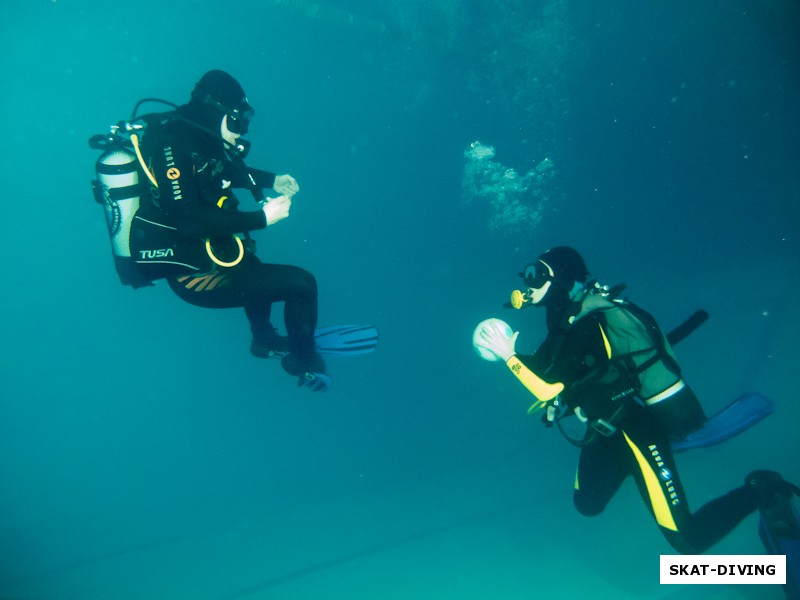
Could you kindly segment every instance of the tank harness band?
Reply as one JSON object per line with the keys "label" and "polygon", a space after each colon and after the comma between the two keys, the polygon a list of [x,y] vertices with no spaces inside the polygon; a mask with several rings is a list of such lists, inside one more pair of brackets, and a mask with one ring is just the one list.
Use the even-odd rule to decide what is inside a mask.
{"label": "tank harness band", "polygon": [[115,165],[99,162],[96,166],[96,170],[98,174],[111,175],[123,175],[131,173],[135,168],[131,170],[131,165],[135,163],[135,160],[124,164]]}
{"label": "tank harness band", "polygon": [[650,406],[667,399],[671,397],[680,391],[685,387],[685,382],[681,379],[663,391],[650,398],[645,400],[646,405]]}

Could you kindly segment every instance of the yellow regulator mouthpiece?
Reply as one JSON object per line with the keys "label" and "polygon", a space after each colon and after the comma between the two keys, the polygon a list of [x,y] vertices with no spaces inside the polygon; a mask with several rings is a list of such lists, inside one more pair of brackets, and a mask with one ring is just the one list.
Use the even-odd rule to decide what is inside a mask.
{"label": "yellow regulator mouthpiece", "polygon": [[521,309],[531,299],[522,291],[518,290],[514,290],[511,294],[511,304],[514,309]]}

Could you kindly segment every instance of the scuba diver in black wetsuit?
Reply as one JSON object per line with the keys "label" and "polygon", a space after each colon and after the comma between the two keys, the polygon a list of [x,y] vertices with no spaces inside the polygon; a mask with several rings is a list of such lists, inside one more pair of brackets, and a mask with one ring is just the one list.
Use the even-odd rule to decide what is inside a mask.
{"label": "scuba diver in black wetsuit", "polygon": [[[212,69],[195,86],[189,103],[169,112],[152,115],[126,126],[139,160],[132,159],[141,176],[139,205],[128,210],[129,232],[122,252],[113,229],[112,234],[117,269],[124,283],[138,287],[165,277],[173,291],[186,302],[206,308],[244,308],[252,333],[251,352],[258,357],[280,357],[284,369],[313,391],[326,391],[331,383],[322,358],[315,350],[314,334],[317,323],[317,284],[312,274],[295,266],[262,263],[256,256],[253,242],[246,233],[271,226],[288,217],[293,196],[300,188],[290,175],[277,175],[248,167],[242,159],[250,145],[239,137],[247,132],[253,111],[240,84],[227,72]],[[119,190],[111,189],[118,164],[132,154],[114,153],[112,147],[98,164],[99,178],[106,172],[105,201],[118,212],[113,195],[126,196]],[[256,211],[240,211],[232,188],[248,188],[261,207]],[[278,336],[269,319],[273,302],[285,302],[284,317],[287,337]],[[276,198],[265,198],[262,190],[272,188],[280,195]],[[143,136],[140,145],[137,133],[141,130]]]}
{"label": "scuba diver in black wetsuit", "polygon": [[[554,424],[581,449],[574,491],[574,504],[579,512],[590,517],[601,513],[628,475],[632,475],[643,499],[668,542],[680,553],[702,553],[721,539],[758,507],[764,515],[797,489],[773,471],[756,471],[747,476],[744,484],[691,513],[670,447],[670,436],[681,437],[703,426],[705,416],[694,394],[682,378],[669,341],[649,313],[615,296],[615,291],[589,280],[589,273],[581,256],[570,247],[557,247],[547,251],[521,273],[527,291],[512,294],[512,306],[545,306],[548,335],[535,354],[528,356],[515,354],[516,332],[497,318],[481,322],[473,337],[476,349],[486,360],[502,360],[537,399],[530,412],[546,408],[545,423]],[[583,423],[581,435],[574,435],[575,427],[567,427],[567,416]]]}

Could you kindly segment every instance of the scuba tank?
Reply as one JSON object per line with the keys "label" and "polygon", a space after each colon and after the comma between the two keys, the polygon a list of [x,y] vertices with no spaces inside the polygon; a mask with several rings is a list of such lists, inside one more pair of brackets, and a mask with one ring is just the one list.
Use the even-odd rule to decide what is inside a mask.
{"label": "scuba tank", "polygon": [[130,121],[124,121],[110,128],[110,133],[92,136],[89,140],[89,147],[102,152],[95,165],[97,179],[91,182],[96,202],[104,208],[115,268],[122,284],[137,288],[153,285],[152,280],[143,274],[132,256],[130,243],[131,225],[139,208],[142,195],[149,192],[147,179],[152,177],[146,170],[138,149],[138,136],[146,130],[148,122],[155,115],[146,115],[137,119],[136,115],[141,104],[148,102],[159,102],[175,108],[174,104],[156,99],[146,98],[136,104]]}
{"label": "scuba tank", "polygon": [[150,282],[142,282],[135,262],[131,255],[130,242],[131,223],[139,207],[141,192],[138,159],[134,154],[128,151],[120,144],[116,144],[104,151],[95,164],[97,178],[92,184],[96,201],[103,206],[105,214],[115,267],[122,283],[137,288]]}

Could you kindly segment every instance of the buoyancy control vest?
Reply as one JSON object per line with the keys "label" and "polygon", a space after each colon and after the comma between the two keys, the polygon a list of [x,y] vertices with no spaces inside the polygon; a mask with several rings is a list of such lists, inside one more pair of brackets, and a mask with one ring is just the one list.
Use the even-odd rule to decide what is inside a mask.
{"label": "buoyancy control vest", "polygon": [[[214,137],[213,132],[180,116],[177,105],[162,100],[147,98],[136,103],[131,119],[112,126],[109,133],[96,135],[89,139],[90,148],[103,151],[96,163],[97,179],[91,182],[95,200],[104,208],[115,268],[122,284],[136,288],[153,285],[154,280],[167,276],[169,268],[160,269],[157,265],[180,264],[173,259],[175,250],[170,243],[175,228],[150,217],[153,210],[145,210],[147,218],[139,216],[145,204],[152,209],[150,199],[157,194],[158,183],[148,168],[140,148],[144,136],[157,136],[170,122],[181,121]],[[264,200],[264,190],[272,187],[274,174],[246,166],[243,159],[249,148],[249,143],[240,139],[235,147],[224,141],[232,159],[232,187],[249,189],[256,201]],[[241,260],[244,250],[241,240],[234,236],[239,249],[237,257],[224,261],[214,254],[207,239],[202,254],[221,267],[235,266]],[[143,102],[157,102],[170,106],[173,111],[137,116],[137,111]],[[135,241],[131,237],[132,227],[136,218],[142,225]],[[245,246],[253,247],[249,235],[245,232]],[[137,247],[143,243],[141,237],[148,238],[144,249]],[[136,249],[146,255],[137,261]]]}
{"label": "buoyancy control vest", "polygon": [[[598,434],[608,436],[614,434],[634,401],[651,410],[670,435],[685,435],[689,430],[699,428],[705,419],[700,403],[681,378],[681,370],[670,342],[670,336],[665,335],[655,320],[648,312],[634,304],[608,293],[608,288],[595,285],[589,287],[572,322],[588,318],[596,321],[604,345],[607,361],[593,368],[581,379],[572,383],[563,393],[561,415],[565,415],[568,408],[588,423],[587,436],[576,445],[590,443]],[[695,314],[692,329],[705,319],[707,315],[698,321]],[[683,325],[682,338],[687,334]]]}

